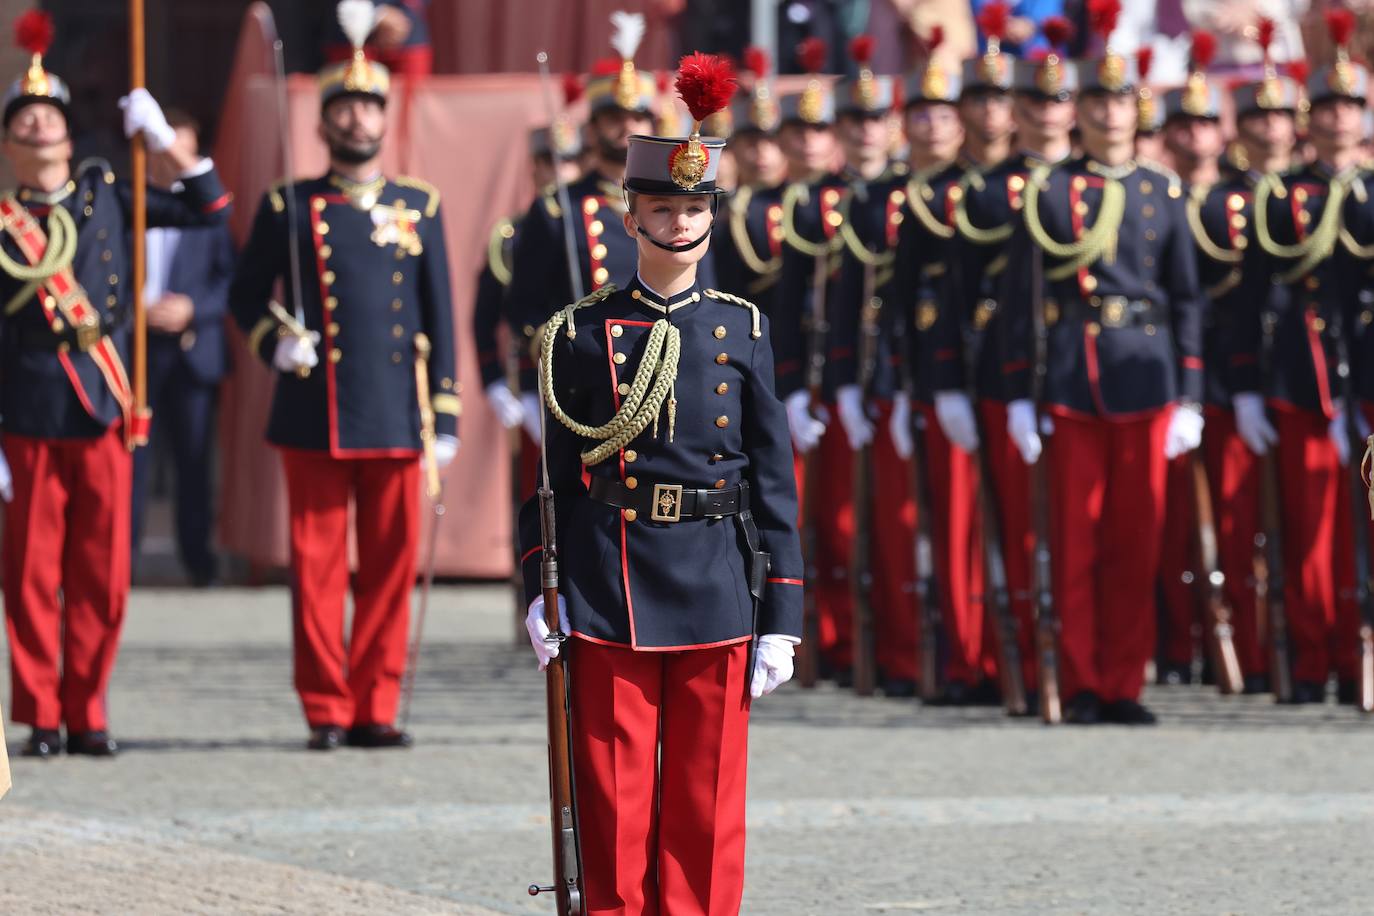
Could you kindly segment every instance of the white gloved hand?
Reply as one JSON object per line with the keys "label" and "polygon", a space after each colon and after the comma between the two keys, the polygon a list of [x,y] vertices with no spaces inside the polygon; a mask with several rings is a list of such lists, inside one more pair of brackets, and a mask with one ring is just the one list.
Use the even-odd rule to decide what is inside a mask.
{"label": "white gloved hand", "polygon": [[1175,409],[1171,417],[1166,433],[1164,449],[1166,459],[1171,460],[1194,450],[1201,444],[1204,419],[1200,411],[1192,407],[1179,406]]}
{"label": "white gloved hand", "polygon": [[902,460],[908,460],[914,452],[913,428],[911,417],[909,396],[903,391],[894,395],[892,409],[889,419],[889,434],[895,451]]}
{"label": "white gloved hand", "polygon": [[769,634],[760,636],[754,654],[754,661],[750,691],[751,696],[755,699],[772,692],[779,686],[792,678],[794,670],[794,646],[800,642],[796,638],[777,634]]}
{"label": "white gloved hand", "polygon": [[459,440],[455,435],[441,434],[436,437],[434,448],[436,464],[439,469],[446,468],[455,458],[459,449]]}
{"label": "white gloved hand", "polygon": [[507,385],[501,381],[496,381],[487,386],[485,390],[486,397],[502,426],[506,429],[512,429],[522,424],[525,416],[525,408],[521,400],[511,393]]}
{"label": "white gloved hand", "polygon": [[0,451],[0,499],[7,503],[13,500],[13,480],[11,470],[3,451]]}
{"label": "white gloved hand", "polygon": [[523,409],[522,422],[526,434],[530,440],[537,445],[541,442],[541,415],[543,408],[540,396],[533,392],[522,392],[519,397]]}
{"label": "white gloved hand", "polygon": [[1343,406],[1337,405],[1334,415],[1328,426],[1328,437],[1334,446],[1341,466],[1348,466],[1350,458],[1350,443]]}
{"label": "white gloved hand", "polygon": [[[526,626],[532,646],[539,662],[539,670],[544,670],[552,659],[558,657],[561,645],[550,637],[550,631],[545,620],[543,595],[531,602],[527,613]],[[560,594],[558,598],[558,607],[560,627],[565,635],[570,634],[571,630],[564,597]]]}
{"label": "white gloved hand", "polygon": [[806,453],[816,446],[826,429],[825,423],[813,415],[810,410],[810,396],[808,390],[799,390],[789,394],[784,403],[788,419],[790,432],[795,449],[800,453]]}
{"label": "white gloved hand", "polygon": [[852,450],[858,450],[872,441],[873,427],[866,414],[861,389],[856,385],[846,385],[839,388],[835,394],[841,422]]}
{"label": "white gloved hand", "polygon": [[1250,451],[1257,455],[1265,455],[1270,447],[1278,442],[1278,432],[1268,420],[1262,395],[1253,392],[1234,394],[1232,401],[1238,435]]}
{"label": "white gloved hand", "polygon": [[293,334],[288,334],[280,337],[274,351],[273,364],[280,372],[291,373],[303,368],[314,368],[319,362],[315,346],[320,340],[320,333],[311,331],[309,337],[303,337]]}
{"label": "white gloved hand", "polygon": [[156,153],[165,152],[175,141],[175,131],[168,123],[160,106],[145,88],[137,88],[119,100],[119,106],[124,114],[124,130],[127,138],[131,138],[140,131],[144,134],[145,142],[149,151]]}
{"label": "white gloved hand", "polygon": [[1036,409],[1034,403],[1028,399],[1019,399],[1008,403],[1008,413],[1007,428],[1009,437],[1020,453],[1023,460],[1027,465],[1034,465],[1040,456],[1043,448],[1037,425]]}
{"label": "white gloved hand", "polygon": [[934,395],[934,406],[936,417],[945,436],[957,447],[966,453],[973,453],[979,446],[977,423],[970,398],[962,391],[941,391]]}

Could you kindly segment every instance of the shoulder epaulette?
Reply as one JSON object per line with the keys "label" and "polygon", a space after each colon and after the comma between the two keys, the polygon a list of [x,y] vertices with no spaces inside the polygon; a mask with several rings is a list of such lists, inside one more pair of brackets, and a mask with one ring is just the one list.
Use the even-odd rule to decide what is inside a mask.
{"label": "shoulder epaulette", "polygon": [[100,171],[103,181],[107,184],[113,184],[115,180],[115,174],[110,164],[106,159],[94,156],[83,159],[76,168],[74,174],[79,178],[89,170],[95,169]]}
{"label": "shoulder epaulette", "polygon": [[508,286],[512,278],[511,268],[506,259],[505,248],[505,243],[515,235],[515,228],[511,219],[501,219],[496,223],[491,232],[488,244],[488,267],[501,286]]}
{"label": "shoulder epaulette", "polygon": [[756,304],[735,295],[708,288],[703,291],[706,296],[713,299],[732,304],[748,309],[751,314],[752,325],[751,334],[754,339],[761,337],[760,314]]}
{"label": "shoulder epaulette", "polygon": [[394,179],[397,185],[418,190],[428,195],[428,200],[423,214],[427,217],[433,217],[437,211],[440,199],[440,193],[435,186],[421,179],[402,175]]}
{"label": "shoulder epaulette", "polygon": [[1165,177],[1168,181],[1168,195],[1175,198],[1182,196],[1183,182],[1181,176],[1166,166],[1156,161],[1141,158],[1137,163],[1143,168]]}
{"label": "shoulder epaulette", "polygon": [[267,190],[267,197],[275,213],[282,213],[285,209],[285,201],[282,195],[282,191],[286,184],[286,178],[275,181]]}

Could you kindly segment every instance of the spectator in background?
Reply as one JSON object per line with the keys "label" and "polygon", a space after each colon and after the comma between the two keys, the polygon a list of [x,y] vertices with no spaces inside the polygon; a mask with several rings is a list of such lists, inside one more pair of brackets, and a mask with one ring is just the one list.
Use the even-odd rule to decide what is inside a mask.
{"label": "spectator in background", "polygon": [[1212,32],[1218,39],[1217,55],[1208,72],[1258,78],[1262,62],[1261,48],[1256,41],[1258,20],[1263,16],[1272,19],[1277,26],[1270,49],[1271,58],[1276,64],[1304,58],[1304,45],[1300,25],[1310,6],[1309,0],[1173,0],[1181,3],[1183,13],[1192,27]]}
{"label": "spectator in background", "polygon": [[[1005,39],[1001,40],[1001,50],[1017,57],[1026,57],[1031,51],[1049,49],[1041,30],[1041,24],[1047,17],[1063,15],[1063,0],[1020,0],[1006,4],[1010,10]],[[995,0],[970,0],[975,23],[983,8]],[[978,34],[978,47],[980,54],[986,50],[986,35]]]}
{"label": "spectator in background", "polygon": [[[175,526],[179,557],[191,583],[200,588],[215,582],[218,564],[210,543],[214,513],[211,462],[219,384],[228,370],[228,350],[224,332],[228,287],[235,263],[227,225],[193,228],[154,228],[147,230],[147,267],[144,294],[149,332],[147,361],[148,399],[155,416],[154,437],[168,447],[159,451],[172,457],[175,470]],[[152,448],[139,448],[134,454],[132,517],[133,556],[138,557],[146,505]],[[174,147],[193,155],[199,148],[199,125],[186,113],[169,109],[166,119],[175,132]],[[174,189],[176,177],[160,159],[150,162],[151,184],[164,189]]]}
{"label": "spectator in background", "polygon": [[[376,23],[365,47],[368,57],[386,66],[393,76],[421,77],[429,75],[433,68],[433,51],[427,17],[429,0],[376,0]],[[325,49],[326,61],[331,63],[350,59],[352,48],[333,14],[333,4],[329,4],[331,10]]]}

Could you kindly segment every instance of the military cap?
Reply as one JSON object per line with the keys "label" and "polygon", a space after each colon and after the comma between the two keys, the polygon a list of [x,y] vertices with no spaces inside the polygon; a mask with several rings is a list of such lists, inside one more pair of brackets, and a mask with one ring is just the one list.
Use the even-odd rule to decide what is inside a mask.
{"label": "military cap", "polygon": [[1010,10],[1006,3],[997,0],[983,5],[977,16],[977,23],[986,40],[986,49],[983,54],[965,61],[962,68],[962,90],[965,94],[977,91],[1010,91],[1013,83],[1013,57],[1002,52],[1000,46],[1005,37]]}
{"label": "military cap", "polygon": [[922,71],[908,77],[905,86],[905,108],[927,103],[956,104],[961,94],[962,79],[960,74],[949,72],[936,54],[937,49],[943,42],[943,28],[936,24],[924,43],[927,50],[926,62]]}
{"label": "military cap", "polygon": [[1193,33],[1190,55],[1190,71],[1185,86],[1167,91],[1164,100],[1164,120],[1189,117],[1220,120],[1222,102],[1220,89],[1207,81],[1206,70],[1214,57],[1216,46],[1216,39],[1210,32],[1198,30]]}
{"label": "military cap", "polygon": [[7,126],[14,114],[26,105],[40,102],[53,105],[67,115],[71,98],[69,87],[61,78],[45,69],[42,58],[52,41],[54,29],[50,14],[36,10],[29,10],[20,16],[15,25],[16,44],[31,55],[29,67],[25,73],[11,83],[4,96],[3,122]]}
{"label": "military cap", "polygon": [[1335,49],[1335,59],[1331,64],[1320,67],[1311,73],[1307,82],[1307,95],[1311,105],[1338,99],[1347,99],[1364,103],[1368,97],[1369,71],[1362,65],[1351,61],[1349,55],[1349,45],[1355,25],[1354,14],[1348,9],[1333,9],[1326,12],[1326,21]]}
{"label": "military cap", "polygon": [[593,67],[592,75],[585,88],[591,112],[616,109],[647,115],[654,113],[657,90],[655,78],[651,73],[636,69],[634,59],[645,30],[644,15],[617,11],[610,16],[614,31],[611,43],[619,55],[619,60],[601,61]]}
{"label": "military cap", "polygon": [[828,51],[825,41],[815,37],[804,40],[798,47],[797,55],[802,67],[809,76],[807,84],[801,92],[783,96],[779,101],[782,123],[797,123],[818,126],[828,126],[834,123],[836,103],[831,86],[821,79],[820,72],[824,68]]}
{"label": "military cap", "polygon": [[337,7],[337,17],[342,30],[353,46],[351,59],[326,66],[319,72],[318,81],[321,94],[321,107],[325,108],[334,100],[347,96],[372,97],[385,105],[390,89],[390,72],[380,63],[367,59],[363,46],[376,24],[376,8],[370,0],[342,0]]}
{"label": "military cap", "polygon": [[686,137],[664,137],[633,135],[629,138],[624,185],[626,192],[663,196],[690,195],[715,195],[725,193],[716,183],[721,156],[726,144],[725,139],[700,136],[702,122],[726,106],[737,88],[732,65],[724,58],[698,53],[682,58],[676,86],[694,122],[692,133]]}

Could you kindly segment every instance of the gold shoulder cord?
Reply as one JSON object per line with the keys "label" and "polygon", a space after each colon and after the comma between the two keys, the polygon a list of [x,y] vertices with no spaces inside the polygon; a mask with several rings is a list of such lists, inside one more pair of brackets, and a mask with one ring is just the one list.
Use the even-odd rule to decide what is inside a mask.
{"label": "gold shoulder cord", "polygon": [[963,192],[955,203],[955,224],[961,236],[976,245],[984,246],[1002,243],[1009,239],[1013,228],[1012,221],[997,227],[985,229],[976,226],[968,216],[966,206],[970,190],[981,192],[987,187],[983,177],[976,169],[969,169],[961,179],[959,186]]}
{"label": "gold shoulder cord", "polygon": [[871,251],[861,242],[853,228],[849,215],[853,198],[852,194],[846,196],[841,202],[841,214],[843,218],[839,228],[839,232],[845,247],[858,261],[866,266],[882,269],[891,265],[895,257],[895,252],[888,250],[878,253]]}
{"label": "gold shoulder cord", "polygon": [[[73,261],[77,245],[77,231],[72,217],[65,207],[59,205],[51,208],[47,224],[47,245],[43,257],[37,264],[32,265],[16,262],[0,245],[0,268],[6,275],[23,282],[23,286],[4,306],[4,315],[13,314],[26,303],[42,284],[57,273],[70,267]],[[13,192],[6,192],[3,199],[15,201]]]}
{"label": "gold shoulder cord", "polygon": [[494,227],[489,238],[487,254],[488,265],[493,275],[501,286],[509,286],[512,278],[511,266],[506,263],[505,250],[505,241],[513,237],[514,229],[512,221],[508,219],[502,219]]}
{"label": "gold shoulder cord", "polygon": [[1125,210],[1125,189],[1119,181],[1109,178],[1104,179],[1102,200],[1094,225],[1072,243],[1061,243],[1051,237],[1040,222],[1038,211],[1039,194],[1050,173],[1050,166],[1038,166],[1029,178],[1023,195],[1025,224],[1034,242],[1050,256],[1067,262],[1045,272],[1048,279],[1061,280],[1094,263],[1114,244]]}
{"label": "gold shoulder cord", "polygon": [[927,179],[938,169],[933,169],[914,173],[907,185],[907,199],[912,212],[931,235],[943,239],[953,238],[955,228],[945,224],[931,212],[925,201],[927,192],[933,196],[933,191]]}
{"label": "gold shoulder cord", "polygon": [[[1360,245],[1346,227],[1343,220],[1340,230],[1340,240],[1343,246],[1351,255],[1360,260],[1369,260],[1374,259],[1374,244],[1367,246]],[[1355,181],[1352,189],[1358,201],[1363,205],[1367,200],[1367,193],[1362,176]]]}
{"label": "gold shoulder cord", "polygon": [[770,276],[776,274],[781,268],[781,257],[775,257],[765,260],[758,256],[748,235],[747,218],[748,208],[754,191],[747,186],[741,186],[729,205],[729,226],[732,240],[747,268],[757,276]]}
{"label": "gold shoulder cord", "polygon": [[1188,224],[1197,245],[1209,258],[1220,263],[1237,264],[1241,262],[1243,255],[1241,250],[1224,248],[1219,245],[1210,237],[1201,218],[1201,209],[1212,187],[1199,185],[1191,188],[1186,205],[1186,213]]}
{"label": "gold shoulder cord", "polygon": [[1278,275],[1279,282],[1290,283],[1306,275],[1319,263],[1331,255],[1343,229],[1341,225],[1341,211],[1345,197],[1349,190],[1348,181],[1334,178],[1329,184],[1328,197],[1316,226],[1308,237],[1293,245],[1278,243],[1269,232],[1267,206],[1278,178],[1272,174],[1266,176],[1256,187],[1254,220],[1257,239],[1265,251],[1274,257],[1299,260],[1297,265]]}
{"label": "gold shoulder cord", "polygon": [[795,182],[784,191],[782,226],[785,241],[806,257],[817,258],[836,250],[839,239],[831,238],[819,243],[814,243],[806,239],[796,230],[794,214],[797,204],[809,202],[809,191],[806,185],[800,182]]}
{"label": "gold shoulder cord", "polygon": [[596,445],[580,454],[582,462],[590,467],[614,454],[639,435],[652,423],[656,426],[659,412],[668,400],[669,423],[668,442],[673,440],[673,421],[676,407],[675,398],[670,400],[677,372],[681,346],[680,331],[665,319],[656,320],[649,331],[646,348],[628,392],[614,416],[602,426],[590,426],[572,419],[557,402],[553,380],[553,348],[557,333],[566,325],[567,338],[574,339],[576,335],[573,319],[575,310],[601,302],[615,291],[615,285],[607,285],[581,300],[554,313],[546,325],[541,343],[539,366],[541,394],[552,416],[577,435],[598,441]]}
{"label": "gold shoulder cord", "polygon": [[752,338],[756,339],[761,338],[760,311],[754,303],[737,296],[709,288],[703,291],[709,297],[746,308],[751,312],[751,318],[752,322],[751,333]]}

